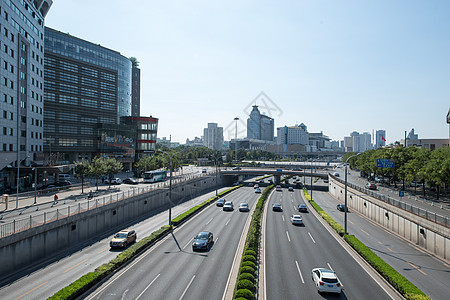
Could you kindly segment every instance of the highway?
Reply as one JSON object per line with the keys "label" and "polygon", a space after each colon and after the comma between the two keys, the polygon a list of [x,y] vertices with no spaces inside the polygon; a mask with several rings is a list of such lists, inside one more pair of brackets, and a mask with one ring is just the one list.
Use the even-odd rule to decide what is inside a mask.
{"label": "highway", "polygon": [[[331,295],[323,294],[319,295],[311,278],[311,269],[319,267],[329,268],[335,271],[343,286],[343,292],[336,298],[345,299],[387,299],[392,298],[361,266],[337,241],[310,210],[310,205],[308,213],[298,213],[297,206],[302,203],[301,197],[302,189],[294,189],[294,192],[290,192],[284,187],[281,192],[274,191],[267,206],[265,219],[264,258],[264,291],[265,299],[291,299],[300,298],[310,299],[327,298]],[[290,219],[291,214],[299,214],[303,216],[304,226],[295,226],[291,224]],[[283,205],[283,212],[272,212],[272,204],[277,202]]]}
{"label": "highway", "polygon": [[[431,255],[405,239],[400,237],[378,224],[351,210],[351,207],[348,216],[348,233],[354,235],[385,261],[419,288],[433,299],[447,299],[450,294],[450,266],[445,262]],[[329,193],[313,190],[313,197],[314,201],[340,224],[344,227],[344,213],[337,210],[335,206],[339,203]],[[319,180],[318,185],[327,185],[321,180]]]}
{"label": "highway", "polygon": [[[174,233],[144,253],[135,261],[117,273],[85,298],[87,299],[222,299],[225,291],[238,245],[241,239],[245,222],[252,214],[238,211],[239,202],[247,202],[252,209],[261,194],[255,194],[252,187],[244,187],[224,197],[228,201],[233,201],[235,208],[234,212],[224,212],[222,208],[211,205],[182,226],[176,229]],[[193,238],[199,231],[211,231],[214,235],[214,243],[209,251],[201,252],[192,252],[192,244]]]}
{"label": "highway", "polygon": [[[109,246],[109,242],[112,237],[112,235],[101,238],[95,237],[81,245],[74,245],[74,248],[60,253],[56,253],[45,262],[38,265],[31,266],[27,271],[14,274],[9,274],[7,280],[0,283],[0,299],[45,299],[70,283],[104,263],[108,262],[119,254],[121,250],[110,250]],[[136,229],[138,240],[150,234],[164,225],[168,224],[168,211],[162,211],[139,223],[133,225],[129,228]],[[172,208],[173,217],[177,215],[215,195],[214,191],[180,204]]]}

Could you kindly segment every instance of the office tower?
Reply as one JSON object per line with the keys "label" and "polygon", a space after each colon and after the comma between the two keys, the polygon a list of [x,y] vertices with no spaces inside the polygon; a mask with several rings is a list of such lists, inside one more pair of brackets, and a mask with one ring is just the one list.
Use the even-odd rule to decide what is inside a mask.
{"label": "office tower", "polygon": [[211,149],[219,150],[222,149],[223,145],[224,138],[223,135],[223,129],[222,127],[218,127],[218,123],[208,123],[208,127],[204,129],[204,135],[203,137],[205,146]]}
{"label": "office tower", "polygon": [[257,105],[254,105],[249,117],[247,120],[247,139],[253,139],[269,141],[273,141],[274,137],[274,119],[260,113]]}
{"label": "office tower", "polygon": [[374,148],[377,149],[385,146],[386,144],[386,131],[384,130],[377,130],[376,133],[376,142]]}

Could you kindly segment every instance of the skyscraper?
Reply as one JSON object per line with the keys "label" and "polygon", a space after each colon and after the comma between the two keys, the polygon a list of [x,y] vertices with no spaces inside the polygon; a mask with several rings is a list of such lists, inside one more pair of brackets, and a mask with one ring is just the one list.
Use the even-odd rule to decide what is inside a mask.
{"label": "skyscraper", "polygon": [[247,139],[253,139],[269,141],[273,141],[274,137],[274,119],[260,113],[257,105],[254,105],[249,117],[247,120]]}
{"label": "skyscraper", "polygon": [[384,130],[377,130],[376,133],[376,142],[374,146],[375,149],[377,149],[385,146],[386,144],[386,131]]}
{"label": "skyscraper", "polygon": [[204,135],[203,137],[205,146],[211,149],[218,150],[222,149],[224,139],[223,134],[223,127],[218,127],[218,123],[208,123],[208,127],[204,129]]}
{"label": "skyscraper", "polygon": [[[0,45],[1,49],[0,54],[1,67],[2,71],[0,77],[0,109],[2,116],[0,120],[1,134],[0,151],[0,173],[7,166],[29,165],[34,161],[43,161],[39,155],[42,151],[43,143],[44,51],[44,20],[52,4],[51,0],[32,1],[28,0],[0,0],[1,15],[0,20],[1,40]],[[5,186],[14,184],[13,179],[15,174],[0,177],[0,189]]]}

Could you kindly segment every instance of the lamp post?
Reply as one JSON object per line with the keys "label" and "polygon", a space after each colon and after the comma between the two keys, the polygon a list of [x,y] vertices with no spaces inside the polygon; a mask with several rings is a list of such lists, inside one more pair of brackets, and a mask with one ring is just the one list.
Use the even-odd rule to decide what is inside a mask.
{"label": "lamp post", "polygon": [[235,124],[236,125],[235,128],[235,160],[237,164],[237,122],[239,119],[240,118],[236,117],[233,119],[236,121]]}
{"label": "lamp post", "polygon": [[172,166],[172,157],[169,153],[158,149],[157,151],[161,152],[169,156],[170,162],[169,188],[169,226],[172,226],[171,218],[172,212],[171,213],[172,203]]}
{"label": "lamp post", "polygon": [[35,173],[35,177],[34,188],[35,192],[34,199],[34,203],[32,204],[36,205],[37,203],[37,176],[38,172],[37,171],[37,167],[32,168],[34,169]]}
{"label": "lamp post", "polygon": [[348,231],[347,230],[347,210],[348,212],[347,203],[347,163],[350,158],[355,157],[361,154],[362,153],[358,153],[349,157],[345,160],[345,181],[344,206],[344,235],[347,235]]}
{"label": "lamp post", "polygon": [[311,161],[311,165],[310,174],[311,181],[310,196],[312,201],[312,190],[313,182],[312,177],[313,179],[312,172],[313,174],[312,169],[312,163]]}

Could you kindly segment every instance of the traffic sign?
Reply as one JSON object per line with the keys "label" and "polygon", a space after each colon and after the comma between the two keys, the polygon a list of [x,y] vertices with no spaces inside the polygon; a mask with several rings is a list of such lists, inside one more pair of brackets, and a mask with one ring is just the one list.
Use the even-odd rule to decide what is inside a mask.
{"label": "traffic sign", "polygon": [[404,191],[399,191],[399,197],[404,197]]}
{"label": "traffic sign", "polygon": [[275,171],[279,172],[282,172],[282,169],[278,169]]}
{"label": "traffic sign", "polygon": [[394,168],[395,166],[395,161],[391,159],[377,159],[377,167],[380,168]]}

